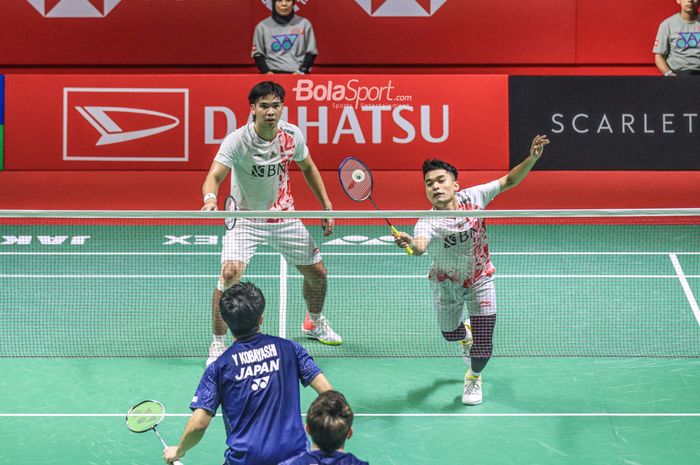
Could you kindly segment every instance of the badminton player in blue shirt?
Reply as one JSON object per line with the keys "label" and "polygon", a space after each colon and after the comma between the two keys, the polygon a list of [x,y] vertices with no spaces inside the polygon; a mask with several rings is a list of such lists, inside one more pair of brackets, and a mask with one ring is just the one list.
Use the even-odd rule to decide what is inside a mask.
{"label": "badminton player in blue shirt", "polygon": [[331,390],[331,385],[305,349],[296,342],[261,333],[265,300],[261,290],[251,283],[239,283],[225,291],[220,301],[220,313],[236,340],[219,358],[206,369],[190,406],[193,411],[178,445],[166,448],[164,452],[165,461],[172,464],[200,441],[217,409],[221,407],[227,434],[225,458],[225,465],[274,465],[307,450],[307,441],[301,417],[299,383],[310,385],[319,393]]}

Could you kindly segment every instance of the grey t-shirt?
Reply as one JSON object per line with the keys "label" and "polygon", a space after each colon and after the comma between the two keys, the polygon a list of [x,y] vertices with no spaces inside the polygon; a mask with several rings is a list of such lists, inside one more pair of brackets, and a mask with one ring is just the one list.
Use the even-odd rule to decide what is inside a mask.
{"label": "grey t-shirt", "polygon": [[686,70],[700,70],[700,21],[685,22],[678,13],[664,20],[660,25],[652,53],[663,55],[671,69],[675,71]]}
{"label": "grey t-shirt", "polygon": [[298,70],[307,53],[317,55],[318,51],[315,36],[310,21],[302,17],[295,15],[289,23],[285,25],[278,24],[270,17],[260,22],[255,28],[253,40],[252,57],[259,53],[263,55],[270,70],[293,73]]}

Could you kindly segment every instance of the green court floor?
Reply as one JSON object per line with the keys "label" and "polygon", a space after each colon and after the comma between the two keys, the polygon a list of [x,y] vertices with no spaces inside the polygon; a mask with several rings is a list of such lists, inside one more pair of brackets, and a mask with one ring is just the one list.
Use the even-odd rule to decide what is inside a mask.
{"label": "green court floor", "polygon": [[[299,328],[304,314],[300,274],[271,249],[262,248],[249,267],[246,278],[260,285],[268,298],[265,331],[303,341],[336,388],[346,393],[357,415],[354,435],[347,448],[372,464],[700,464],[700,309],[700,227],[695,225],[566,225],[495,225],[489,228],[496,279],[499,316],[495,336],[495,356],[484,373],[484,405],[469,408],[460,403],[464,368],[455,346],[443,342],[435,325],[427,274],[429,257],[409,258],[391,244],[384,227],[339,226],[334,237],[323,238],[312,228],[329,271],[328,318],[345,339],[343,346],[331,348],[303,340]],[[44,226],[8,225],[0,226],[0,434],[0,464],[160,464],[160,444],[153,434],[136,435],[125,428],[124,415],[131,405],[146,398],[159,399],[170,413],[159,429],[170,442],[176,441],[186,420],[187,408],[202,371],[210,337],[209,304],[218,272],[221,228],[201,225],[117,226],[85,224]],[[221,464],[224,447],[223,424],[216,419],[200,446],[186,456],[185,465]],[[306,389],[302,398],[304,410],[314,396]]]}
{"label": "green court floor", "polygon": [[[323,359],[319,363],[335,387],[344,391],[356,412],[355,433],[347,449],[373,464],[591,464],[690,465],[700,463],[700,364],[699,360],[494,358],[484,375],[484,404],[469,408],[460,403],[463,367],[457,359]],[[133,403],[149,397],[163,401],[170,414],[158,429],[168,441],[176,441],[186,421],[187,407],[203,369],[203,361],[190,359],[1,359],[0,438],[0,464],[159,464],[161,445],[152,433],[137,435],[125,429],[124,414]],[[224,448],[223,424],[217,417],[199,446],[189,453],[184,464],[221,464]],[[302,407],[305,411],[313,397],[310,388],[303,391]]]}

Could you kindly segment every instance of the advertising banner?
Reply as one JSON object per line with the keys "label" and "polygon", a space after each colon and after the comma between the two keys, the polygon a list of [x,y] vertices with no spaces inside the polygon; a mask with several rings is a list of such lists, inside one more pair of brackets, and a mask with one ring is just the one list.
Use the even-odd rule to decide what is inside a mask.
{"label": "advertising banner", "polygon": [[4,107],[5,103],[4,94],[4,76],[0,74],[0,170],[4,170]]}
{"label": "advertising banner", "polygon": [[[221,142],[228,133],[247,123],[250,116],[249,91],[263,77],[249,75],[8,75],[7,112],[9,116],[7,170],[204,170],[208,168]],[[321,170],[335,169],[346,156],[360,157],[374,170],[419,170],[425,158],[444,158],[463,170],[504,170],[508,165],[507,77],[491,75],[458,76],[336,75],[292,76],[274,76],[287,89],[283,119],[302,128],[314,160]]]}
{"label": "advertising banner", "polygon": [[699,117],[700,98],[695,91],[696,80],[692,78],[636,77],[526,77],[512,76],[509,80],[510,106],[510,167],[517,165],[526,153],[534,134],[548,134],[552,143],[550,156],[544,157],[536,166],[540,170],[700,170],[700,121]]}
{"label": "advertising banner", "polygon": [[[12,45],[3,49],[3,63],[15,65],[146,65],[180,65],[253,66],[251,55],[253,31],[258,22],[270,16],[269,0],[13,0],[3,2],[0,18],[0,43]],[[574,63],[576,49],[575,22],[576,0],[523,0],[507,3],[507,13],[492,22],[494,7],[491,2],[456,0],[297,0],[297,14],[312,21],[319,46],[318,63],[336,65],[360,64],[521,63]]]}

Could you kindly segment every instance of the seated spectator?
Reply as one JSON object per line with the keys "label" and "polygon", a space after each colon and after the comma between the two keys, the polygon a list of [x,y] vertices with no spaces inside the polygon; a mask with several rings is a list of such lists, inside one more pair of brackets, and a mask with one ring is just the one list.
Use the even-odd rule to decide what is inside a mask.
{"label": "seated spectator", "polygon": [[700,74],[700,23],[698,23],[698,8],[700,0],[676,0],[680,7],[680,12],[666,19],[660,24],[653,50],[655,57],[655,64],[664,76],[689,75]]}
{"label": "seated spectator", "polygon": [[306,430],[311,436],[314,445],[311,450],[284,461],[279,465],[369,465],[367,462],[360,460],[351,453],[344,452],[344,442],[352,436],[353,413],[343,394],[332,390],[323,392],[312,402],[307,413],[306,424]]}
{"label": "seated spectator", "polygon": [[310,21],[294,14],[295,0],[272,0],[272,16],[258,23],[254,32],[252,55],[259,70],[262,74],[283,73],[308,74],[318,53],[315,36]]}

